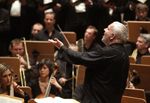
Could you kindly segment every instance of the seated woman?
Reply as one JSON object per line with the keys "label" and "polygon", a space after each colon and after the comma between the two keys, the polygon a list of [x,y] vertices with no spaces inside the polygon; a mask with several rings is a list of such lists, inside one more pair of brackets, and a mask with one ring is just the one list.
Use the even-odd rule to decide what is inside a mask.
{"label": "seated woman", "polygon": [[[50,59],[42,59],[37,66],[37,68],[39,72],[39,77],[29,82],[30,83],[26,84],[32,88],[32,97],[35,98],[39,95],[41,94],[45,94],[46,90],[48,86],[50,77],[54,70],[54,65],[51,61]],[[68,98],[68,95],[61,86],[60,86],[55,78],[56,77],[52,77],[52,79],[50,83],[52,84],[50,92],[50,94],[52,94],[56,96],[59,96],[63,98]]]}
{"label": "seated woman", "polygon": [[25,102],[26,103],[27,103],[27,102],[30,98],[28,94],[20,89],[20,87],[16,82],[12,82],[12,71],[10,67],[6,64],[4,63],[0,63],[0,94],[3,94],[10,95],[10,85],[13,84],[14,90],[14,95],[15,97],[19,97],[24,98]]}

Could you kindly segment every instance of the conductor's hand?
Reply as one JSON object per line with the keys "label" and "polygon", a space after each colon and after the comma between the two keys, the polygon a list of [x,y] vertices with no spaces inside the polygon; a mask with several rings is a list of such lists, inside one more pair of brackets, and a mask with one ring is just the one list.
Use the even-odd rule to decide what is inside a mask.
{"label": "conductor's hand", "polygon": [[[48,39],[48,41],[54,45],[59,49],[61,48],[61,46],[63,46],[64,44],[56,38],[53,41],[52,39]],[[55,40],[55,41],[54,41]]]}

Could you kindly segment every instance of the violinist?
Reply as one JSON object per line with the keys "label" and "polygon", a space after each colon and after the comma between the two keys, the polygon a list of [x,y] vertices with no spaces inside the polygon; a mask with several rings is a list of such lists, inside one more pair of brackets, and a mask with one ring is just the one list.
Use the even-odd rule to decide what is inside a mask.
{"label": "violinist", "polygon": [[4,63],[0,63],[0,94],[10,95],[10,88],[11,82],[13,84],[14,90],[14,96],[24,98],[25,102],[26,103],[27,103],[27,102],[30,98],[28,94],[20,89],[20,87],[16,82],[12,82],[12,72],[11,68],[6,64]]}
{"label": "violinist", "polygon": [[[42,94],[44,95],[48,86],[50,77],[52,74],[54,70],[54,65],[51,61],[50,59],[42,59],[39,63],[38,65],[37,63],[37,67],[39,74],[38,78],[35,79],[29,82],[30,83],[26,84],[32,88],[32,92],[33,98],[35,98],[39,95]],[[50,93],[57,96],[62,96],[60,97],[66,98],[68,97],[67,94],[58,83],[55,77],[52,77],[52,79],[50,83],[52,84],[51,88]]]}

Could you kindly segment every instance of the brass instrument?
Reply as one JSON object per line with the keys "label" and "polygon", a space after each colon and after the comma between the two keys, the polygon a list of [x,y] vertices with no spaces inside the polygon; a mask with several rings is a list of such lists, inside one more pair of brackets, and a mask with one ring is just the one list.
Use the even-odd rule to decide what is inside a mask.
{"label": "brass instrument", "polygon": [[[21,81],[21,85],[26,87],[26,80],[24,68],[20,68],[20,73]],[[31,67],[29,61],[29,57],[28,56],[26,42],[25,37],[22,37],[22,38],[24,42],[25,55],[27,60],[27,69],[31,69]]]}
{"label": "brass instrument", "polygon": [[83,53],[84,51],[84,40],[82,39],[80,39],[77,41],[76,42],[77,47],[78,45],[79,51]]}

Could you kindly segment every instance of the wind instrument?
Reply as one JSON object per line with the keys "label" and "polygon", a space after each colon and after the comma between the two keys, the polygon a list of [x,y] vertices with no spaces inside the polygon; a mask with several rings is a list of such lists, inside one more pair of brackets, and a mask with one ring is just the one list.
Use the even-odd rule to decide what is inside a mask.
{"label": "wind instrument", "polygon": [[[28,56],[26,42],[25,37],[22,37],[22,38],[24,42],[23,41],[24,44],[25,54],[27,61],[27,69],[31,69],[30,63],[29,60],[29,56]],[[20,73],[21,81],[21,85],[26,87],[26,80],[24,68],[20,68]]]}

